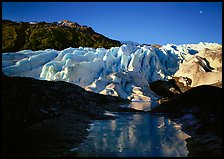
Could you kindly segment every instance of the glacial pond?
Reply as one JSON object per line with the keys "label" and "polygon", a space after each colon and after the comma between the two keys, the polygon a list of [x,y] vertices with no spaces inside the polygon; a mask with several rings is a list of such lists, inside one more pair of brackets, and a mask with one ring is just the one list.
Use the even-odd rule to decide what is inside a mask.
{"label": "glacial pond", "polygon": [[[186,147],[185,139],[189,137],[187,134],[180,130],[180,126],[173,122],[169,119],[160,115],[151,114],[147,112],[118,112],[120,113],[110,112],[118,118],[111,120],[95,120],[91,125],[88,136],[82,144],[77,148],[71,150],[73,155],[78,157],[133,157],[184,157],[188,155],[188,151]],[[144,107],[145,110],[147,103],[135,102],[128,106],[133,107],[134,104],[135,107]]]}

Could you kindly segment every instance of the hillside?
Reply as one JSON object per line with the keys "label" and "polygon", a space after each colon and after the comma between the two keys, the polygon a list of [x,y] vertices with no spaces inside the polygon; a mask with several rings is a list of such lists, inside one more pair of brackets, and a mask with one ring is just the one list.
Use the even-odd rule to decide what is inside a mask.
{"label": "hillside", "polygon": [[51,48],[52,49],[61,50],[70,47],[77,47],[81,46],[97,48],[101,47],[108,48],[115,46],[120,46],[121,44],[119,41],[113,40],[106,37],[100,34],[95,32],[91,27],[86,26],[82,26],[77,23],[64,20],[57,22],[50,23],[42,22],[15,22],[8,20],[2,20],[2,52],[14,52],[27,49],[30,50],[42,50]]}

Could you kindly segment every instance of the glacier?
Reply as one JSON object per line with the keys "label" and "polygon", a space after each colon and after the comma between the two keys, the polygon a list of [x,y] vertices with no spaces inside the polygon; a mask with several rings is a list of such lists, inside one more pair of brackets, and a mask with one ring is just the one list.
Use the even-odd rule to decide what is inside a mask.
{"label": "glacier", "polygon": [[[58,50],[50,49],[34,51],[30,50],[26,50],[10,53],[2,53],[2,70],[4,74],[9,76],[32,77],[40,80],[59,81],[64,81],[79,85],[87,90],[102,94],[116,96],[134,101],[149,101],[157,99],[159,96],[154,93],[149,87],[149,83],[161,79],[166,80],[174,76],[192,78],[193,82],[192,86],[203,84],[210,84],[222,80],[221,78],[220,69],[222,61],[212,58],[207,57],[207,51],[217,50],[223,47],[217,43],[204,43],[200,42],[199,44],[186,44],[180,45],[170,44],[164,45],[159,48],[154,47],[150,45],[142,45],[124,44],[120,47],[111,47],[110,49],[81,47],[77,48],[68,48],[60,51]],[[208,80],[197,79],[202,76]],[[206,60],[212,66],[207,66]],[[197,73],[197,78],[193,76]],[[208,70],[208,68],[214,68],[212,69]]]}

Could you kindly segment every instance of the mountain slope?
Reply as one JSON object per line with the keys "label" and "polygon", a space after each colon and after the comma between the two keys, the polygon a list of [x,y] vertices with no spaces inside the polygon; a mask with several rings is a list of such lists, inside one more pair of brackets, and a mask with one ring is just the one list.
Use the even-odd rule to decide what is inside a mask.
{"label": "mountain slope", "polygon": [[109,48],[113,46],[120,46],[121,44],[119,41],[113,40],[106,37],[100,34],[95,32],[91,27],[82,26],[77,23],[72,22],[65,20],[60,21],[51,23],[41,22],[37,23],[31,22],[15,22],[8,20],[2,20],[2,52],[13,52],[22,50],[26,49],[37,50],[49,49],[49,48],[53,49],[60,50],[70,47],[80,47],[78,46],[93,47],[95,48],[100,47]]}

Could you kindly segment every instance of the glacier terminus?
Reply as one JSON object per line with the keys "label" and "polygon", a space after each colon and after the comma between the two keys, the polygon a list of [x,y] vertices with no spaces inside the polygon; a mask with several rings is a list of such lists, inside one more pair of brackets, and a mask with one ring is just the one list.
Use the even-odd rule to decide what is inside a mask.
{"label": "glacier terminus", "polygon": [[[191,87],[199,85],[215,83],[222,80],[222,64],[217,55],[215,59],[210,57],[208,51],[219,50],[223,47],[217,43],[205,43],[201,42],[197,44],[184,44],[180,45],[170,44],[164,45],[160,47],[154,47],[150,45],[133,45],[132,43],[124,44],[120,47],[111,47],[110,49],[100,48],[95,49],[86,47],[72,48],[71,47],[60,51],[58,50],[50,49],[34,51],[30,50],[24,50],[12,53],[7,52],[2,54],[2,69],[3,73],[9,76],[32,77],[39,80],[60,81],[64,81],[79,85],[87,90],[102,94],[116,96],[134,101],[151,101],[156,99],[159,97],[149,88],[149,83],[158,80],[168,80],[174,76],[183,77],[189,77],[192,81]],[[222,58],[221,54],[219,58]]]}

